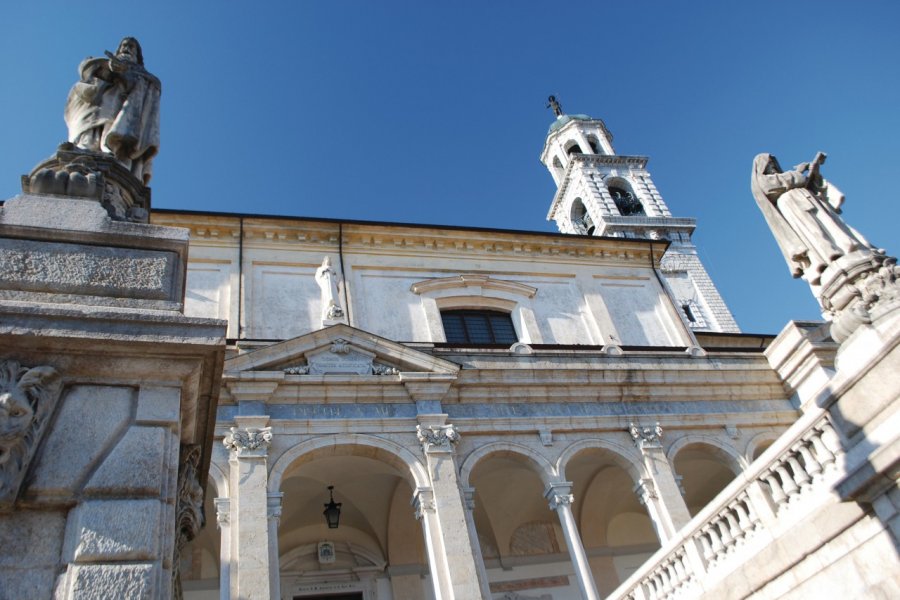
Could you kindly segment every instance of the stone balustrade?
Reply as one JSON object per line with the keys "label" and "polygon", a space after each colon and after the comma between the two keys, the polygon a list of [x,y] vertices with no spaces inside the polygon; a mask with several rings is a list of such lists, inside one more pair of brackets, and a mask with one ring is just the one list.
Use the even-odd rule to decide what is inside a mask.
{"label": "stone balustrade", "polygon": [[636,572],[609,596],[608,600],[656,600],[675,597],[683,598],[698,597],[796,523],[816,509],[830,493],[832,485],[841,474],[843,452],[837,434],[823,410],[812,414],[807,414],[758,458],[748,469],[730,484]]}

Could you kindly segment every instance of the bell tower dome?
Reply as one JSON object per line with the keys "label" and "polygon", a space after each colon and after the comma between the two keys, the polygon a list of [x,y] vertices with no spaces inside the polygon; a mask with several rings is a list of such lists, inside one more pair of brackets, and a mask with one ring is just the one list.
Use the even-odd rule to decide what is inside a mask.
{"label": "bell tower dome", "polygon": [[698,331],[738,332],[739,328],[700,260],[691,238],[696,225],[696,219],[673,217],[646,169],[648,158],[643,156],[617,155],[612,145],[613,137],[602,120],[582,114],[565,115],[555,97],[551,96],[548,107],[553,108],[557,118],[550,126],[541,155],[541,162],[547,167],[557,186],[547,218],[555,222],[560,232],[568,234],[669,240],[670,245],[662,261],[662,272],[689,326]]}

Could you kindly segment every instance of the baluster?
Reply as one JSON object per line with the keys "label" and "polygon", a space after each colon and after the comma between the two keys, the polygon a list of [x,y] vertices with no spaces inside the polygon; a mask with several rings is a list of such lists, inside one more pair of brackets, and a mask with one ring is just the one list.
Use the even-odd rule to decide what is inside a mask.
{"label": "baluster", "polygon": [[722,540],[723,545],[726,549],[734,543],[734,539],[730,532],[728,524],[726,520],[720,517],[714,522],[720,532]]}
{"label": "baluster", "polygon": [[742,531],[747,531],[751,529],[753,525],[753,523],[748,510],[749,504],[743,497],[735,503],[734,507],[737,517],[739,525]]}
{"label": "baluster", "polygon": [[803,460],[806,472],[814,477],[822,472],[822,467],[812,454],[809,445],[809,441],[805,440],[799,444],[797,448]]}
{"label": "baluster", "polygon": [[777,476],[773,471],[770,470],[765,472],[762,476],[768,485],[773,502],[777,505],[781,505],[787,497],[787,496],[782,488]]}
{"label": "baluster", "polygon": [[725,517],[729,526],[729,531],[733,538],[738,539],[741,537],[742,531],[741,527],[739,525],[734,513],[734,509],[733,505],[729,506],[729,510],[725,513]]}
{"label": "baluster", "polygon": [[818,427],[821,431],[821,439],[828,449],[835,455],[842,453],[842,446],[838,435],[832,426],[828,421],[823,421]]}
{"label": "baluster", "polygon": [[783,463],[775,465],[775,470],[778,474],[783,490],[787,495],[789,497],[797,493],[799,489],[788,469]]}
{"label": "baluster", "polygon": [[684,582],[688,581],[689,577],[689,573],[687,567],[686,561],[684,555],[680,555],[676,561],[675,565],[676,573],[680,582]]}
{"label": "baluster", "polygon": [[810,438],[815,451],[818,462],[826,468],[834,463],[835,459],[834,455],[825,445],[821,437],[821,431],[815,430]]}
{"label": "baluster", "polygon": [[811,479],[795,455],[791,454],[786,459],[793,472],[793,480],[801,487],[810,483]]}
{"label": "baluster", "polygon": [[714,561],[720,552],[724,551],[725,547],[722,541],[718,529],[711,522],[706,529],[708,531],[712,549],[712,556],[710,557],[710,561]]}
{"label": "baluster", "polygon": [[702,549],[703,557],[708,563],[714,559],[714,553],[710,539],[710,535],[708,532],[708,528],[704,528],[698,537]]}

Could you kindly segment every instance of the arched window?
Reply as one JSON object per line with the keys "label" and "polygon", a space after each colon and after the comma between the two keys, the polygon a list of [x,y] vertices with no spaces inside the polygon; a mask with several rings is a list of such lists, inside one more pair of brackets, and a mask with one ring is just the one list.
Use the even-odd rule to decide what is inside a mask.
{"label": "arched window", "polygon": [[593,154],[602,154],[599,141],[595,136],[588,136],[587,139]]}
{"label": "arched window", "polygon": [[510,345],[519,341],[509,313],[497,311],[479,310],[447,310],[441,312],[441,317],[447,342],[452,343],[491,344],[499,344]]}
{"label": "arched window", "polygon": [[577,232],[582,234],[593,235],[595,230],[595,226],[581,198],[576,198],[573,202],[570,215],[571,220]]}
{"label": "arched window", "polygon": [[608,190],[617,208],[622,216],[641,215],[645,214],[643,206],[632,191],[621,186],[610,186]]}
{"label": "arched window", "polygon": [[579,146],[577,142],[572,142],[566,147],[566,151],[568,155],[579,155],[584,153],[580,146]]}

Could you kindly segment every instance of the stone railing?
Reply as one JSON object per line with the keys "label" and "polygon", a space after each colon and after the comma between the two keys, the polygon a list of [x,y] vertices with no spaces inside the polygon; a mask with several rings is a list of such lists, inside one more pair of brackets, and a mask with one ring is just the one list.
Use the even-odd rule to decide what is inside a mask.
{"label": "stone railing", "polygon": [[806,414],[686,525],[678,534],[658,551],[635,573],[610,595],[607,599],[650,600],[698,597],[811,512],[829,497],[832,485],[842,474],[843,452],[838,438],[826,414],[819,412],[814,415]]}

